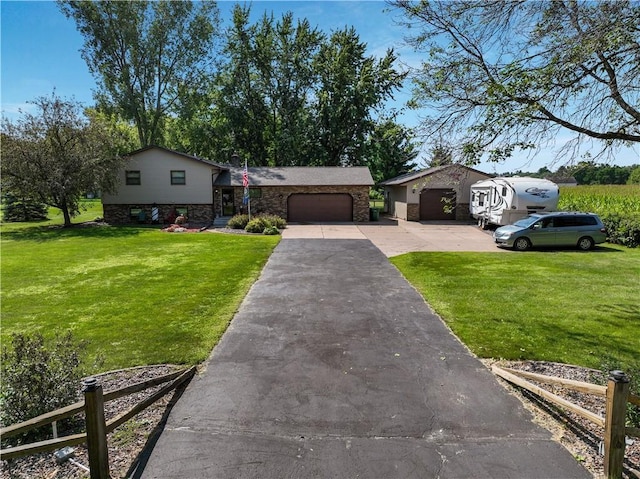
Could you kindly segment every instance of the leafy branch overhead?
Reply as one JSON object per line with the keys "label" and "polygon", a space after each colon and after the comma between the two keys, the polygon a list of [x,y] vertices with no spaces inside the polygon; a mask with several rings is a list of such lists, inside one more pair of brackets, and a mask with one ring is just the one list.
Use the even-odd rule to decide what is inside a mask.
{"label": "leafy branch overhead", "polygon": [[640,141],[640,3],[629,1],[538,1],[534,2],[430,1],[392,0],[391,4],[401,10],[410,35],[409,40],[417,50],[426,54],[426,59],[414,73],[415,88],[413,106],[431,111],[423,125],[427,136],[446,134],[459,138],[466,161],[477,162],[484,153],[494,160],[504,159],[518,149],[525,150],[545,144],[563,130],[574,134],[574,146],[588,139],[600,142],[601,153]]}

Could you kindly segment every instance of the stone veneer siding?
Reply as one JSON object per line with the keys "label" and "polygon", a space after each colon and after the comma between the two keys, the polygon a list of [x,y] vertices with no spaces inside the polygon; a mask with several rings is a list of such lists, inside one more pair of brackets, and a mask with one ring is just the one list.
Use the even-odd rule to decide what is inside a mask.
{"label": "stone veneer siding", "polygon": [[407,221],[420,221],[420,205],[416,203],[408,203],[407,206]]}
{"label": "stone veneer siding", "polygon": [[[212,223],[214,218],[212,204],[157,204],[159,211],[159,223],[163,224],[173,208],[187,208],[188,221],[190,224],[205,225]],[[124,205],[118,204],[104,204],[103,209],[104,219],[107,224],[126,224],[137,223],[137,219],[129,217],[131,208],[139,208],[146,212],[147,223],[151,223],[152,219],[152,212],[153,204]]]}
{"label": "stone veneer siding", "polygon": [[[369,186],[310,186],[308,187],[251,187],[261,191],[261,198],[251,198],[251,210],[252,214],[273,214],[281,217],[287,220],[287,213],[288,197],[293,194],[316,193],[343,193],[350,194],[353,199],[353,218],[354,222],[369,222]],[[243,188],[235,187],[234,204],[236,213],[244,210],[247,206],[242,204],[243,192]],[[216,211],[219,211],[219,204]]]}
{"label": "stone veneer siding", "polygon": [[[355,222],[369,222],[369,186],[363,186],[321,186],[319,187],[252,187],[261,191],[261,198],[251,198],[251,214],[267,213],[277,215],[287,220],[287,210],[288,198],[291,194],[304,193],[346,193],[351,195],[353,199],[353,217]],[[181,208],[186,207],[188,211],[188,220],[190,224],[207,225],[213,222],[215,217],[220,214],[220,202],[219,195],[215,196],[214,205],[208,204],[187,205],[177,204],[160,204],[156,205],[159,209],[159,223],[163,223],[173,207]],[[125,205],[117,204],[103,204],[104,221],[110,224],[126,224],[137,223],[136,219],[130,217],[130,208],[140,208],[144,210],[147,218],[147,222],[151,222],[151,216],[152,204]],[[234,187],[234,209],[236,214],[247,209],[242,203],[243,193],[243,187]]]}

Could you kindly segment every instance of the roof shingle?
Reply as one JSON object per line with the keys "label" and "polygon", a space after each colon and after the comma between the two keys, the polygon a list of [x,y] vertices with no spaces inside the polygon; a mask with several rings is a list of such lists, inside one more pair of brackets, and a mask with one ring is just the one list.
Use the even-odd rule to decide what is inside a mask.
{"label": "roof shingle", "polygon": [[[251,186],[259,187],[274,186],[341,186],[345,185],[360,186],[372,186],[374,182],[368,167],[248,167],[249,182]],[[219,175],[215,182],[215,186],[242,186],[242,176],[243,168],[231,167]]]}

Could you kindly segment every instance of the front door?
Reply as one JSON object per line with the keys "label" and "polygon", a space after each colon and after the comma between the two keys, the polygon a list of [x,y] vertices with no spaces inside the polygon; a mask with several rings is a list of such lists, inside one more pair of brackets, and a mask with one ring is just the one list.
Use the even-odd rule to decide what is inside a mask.
{"label": "front door", "polygon": [[234,216],[234,189],[222,189],[222,216]]}

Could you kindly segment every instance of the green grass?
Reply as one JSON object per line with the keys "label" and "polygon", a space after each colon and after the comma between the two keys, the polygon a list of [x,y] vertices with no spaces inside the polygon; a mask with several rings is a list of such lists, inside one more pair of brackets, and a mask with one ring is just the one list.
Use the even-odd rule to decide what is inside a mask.
{"label": "green grass", "polygon": [[[231,235],[208,233],[164,233],[157,228],[129,227],[55,228],[49,225],[58,221],[54,219],[42,225],[3,224],[1,241],[2,293],[2,341],[6,342],[10,333],[40,331],[48,337],[70,328],[76,338],[90,341],[88,353],[91,359],[99,352],[104,356],[103,370],[139,365],[162,363],[195,364],[205,359],[221,336],[252,283],[256,280],[279,237]],[[100,215],[91,210],[85,220]],[[84,221],[77,217],[74,222]]]}
{"label": "green grass", "polygon": [[598,368],[606,357],[621,365],[638,364],[640,351],[640,251],[618,247],[608,246],[589,253],[566,251],[551,251],[519,253],[411,253],[392,258],[393,262],[465,344],[478,356],[487,358],[547,360]]}

